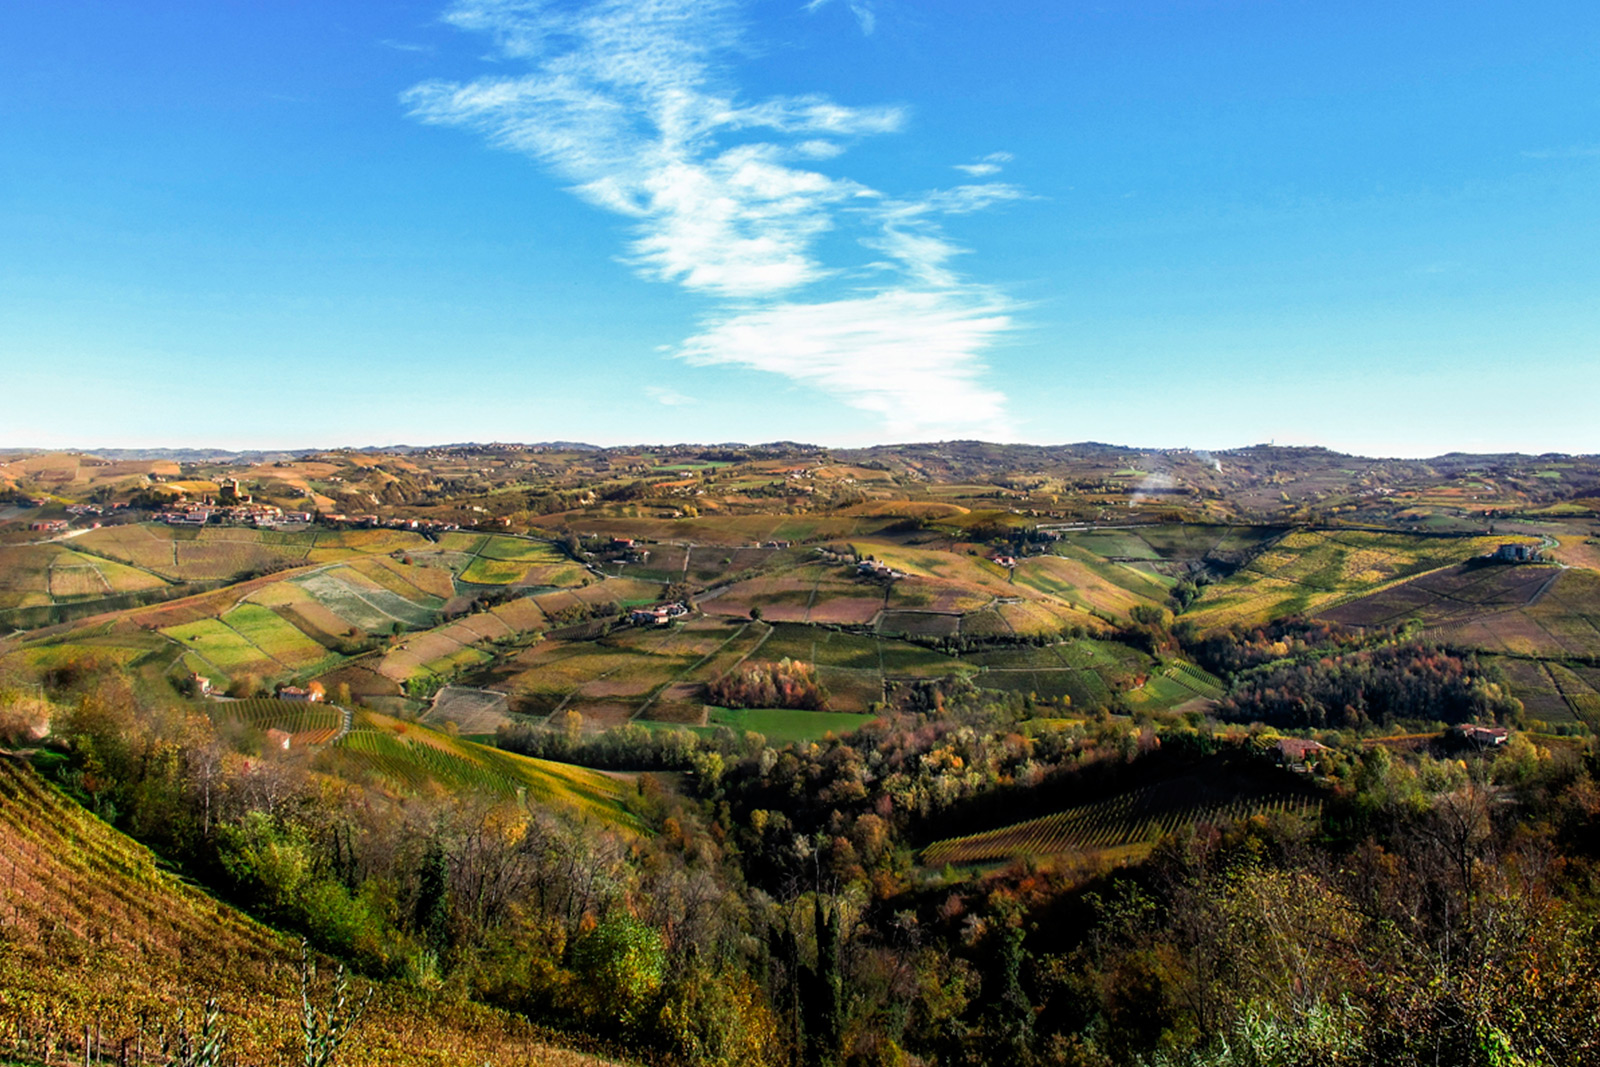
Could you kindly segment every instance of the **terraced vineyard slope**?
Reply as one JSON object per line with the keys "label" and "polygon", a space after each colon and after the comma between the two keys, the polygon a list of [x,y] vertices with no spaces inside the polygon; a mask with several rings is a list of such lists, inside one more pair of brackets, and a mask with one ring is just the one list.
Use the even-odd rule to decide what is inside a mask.
{"label": "terraced vineyard slope", "polygon": [[625,782],[595,771],[571,765],[521,756],[376,713],[363,711],[355,716],[354,728],[327,751],[324,765],[343,774],[369,774],[398,790],[424,790],[435,787],[450,791],[480,792],[571,809],[615,828],[636,831],[642,826],[623,804]]}
{"label": "terraced vineyard slope", "polygon": [[1285,775],[1241,777],[1199,770],[1179,777],[1129,790],[1102,800],[1075,805],[1049,815],[933,843],[923,850],[920,861],[927,866],[1003,863],[1022,858],[1066,855],[1097,856],[1122,861],[1141,860],[1163,836],[1200,823],[1220,824],[1259,815],[1290,814],[1311,818],[1321,815],[1321,797]]}
{"label": "terraced vineyard slope", "polygon": [[[168,874],[149,851],[105,825],[12,758],[0,758],[0,1061],[43,1063],[46,1043],[54,1044],[52,1063],[83,1061],[82,1036],[98,1034],[105,1062],[133,1062],[132,1052],[140,1046],[154,1064],[161,1027],[176,1028],[183,1012],[195,1013],[209,995],[217,998],[231,1035],[229,1048],[239,1064],[279,1063],[295,1051],[299,1009],[298,945]],[[604,1067],[601,1060],[547,1046],[529,1027],[508,1015],[459,1002],[433,1004],[397,985],[378,985],[370,1012],[338,1056],[345,1067],[441,1067],[470,1064]]]}

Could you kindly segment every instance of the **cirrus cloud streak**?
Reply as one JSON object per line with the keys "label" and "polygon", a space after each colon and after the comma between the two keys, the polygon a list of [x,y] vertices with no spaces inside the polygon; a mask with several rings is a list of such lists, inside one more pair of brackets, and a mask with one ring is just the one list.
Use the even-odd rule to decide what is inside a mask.
{"label": "cirrus cloud streak", "polygon": [[[407,91],[401,99],[419,121],[474,129],[497,147],[535,158],[587,203],[624,219],[630,233],[621,258],[644,278],[677,285],[721,302],[676,354],[696,365],[742,365],[781,374],[882,417],[891,430],[996,427],[1004,423],[1004,396],[982,384],[985,354],[1011,327],[1010,306],[996,291],[967,283],[950,265],[961,249],[944,235],[939,220],[1023,196],[1012,186],[993,182],[899,198],[821,168],[862,138],[900,132],[908,117],[901,106],[846,106],[818,93],[748,100],[731,81],[743,33],[735,0],[461,0],[444,16],[452,25],[492,36],[498,61],[520,63],[525,70],[463,82],[429,81]],[[818,250],[826,236],[845,227],[858,230],[856,245],[887,259],[825,262]],[[997,154],[967,173],[987,177],[1005,157]],[[827,299],[804,290],[862,284]]]}

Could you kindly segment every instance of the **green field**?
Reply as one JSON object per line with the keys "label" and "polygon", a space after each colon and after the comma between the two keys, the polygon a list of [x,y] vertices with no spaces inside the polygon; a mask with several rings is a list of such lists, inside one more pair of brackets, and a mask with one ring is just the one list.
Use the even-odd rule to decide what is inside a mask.
{"label": "green field", "polygon": [[480,556],[472,561],[460,575],[461,581],[485,585],[503,585],[518,581],[523,578],[528,569],[527,564],[512,560],[503,560]]}
{"label": "green field", "polygon": [[299,668],[321,661],[329,655],[326,649],[269,609],[256,604],[245,603],[222,616],[220,620],[266,654],[290,668]]}
{"label": "green field", "polygon": [[708,719],[711,726],[725,726],[740,732],[753,731],[761,734],[774,744],[801,743],[819,739],[829,733],[840,735],[852,732],[872,721],[872,717],[857,714],[781,709],[728,709],[710,708]]}
{"label": "green field", "polygon": [[546,542],[501,536],[492,536],[475,552],[479,557],[496,560],[549,564],[568,562],[567,556],[554,546]]}
{"label": "green field", "polygon": [[272,658],[220,619],[205,619],[199,621],[169,628],[162,631],[205,662],[233,679],[248,673],[265,678],[283,672],[285,666]]}

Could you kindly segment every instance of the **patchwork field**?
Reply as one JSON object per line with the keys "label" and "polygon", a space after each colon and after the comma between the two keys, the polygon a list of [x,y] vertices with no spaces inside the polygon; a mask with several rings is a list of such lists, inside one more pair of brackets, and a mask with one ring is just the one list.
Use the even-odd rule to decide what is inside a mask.
{"label": "patchwork field", "polygon": [[35,545],[0,545],[0,609],[34,607],[66,602],[96,599],[163,588],[170,584],[161,577],[136,567],[77,551],[65,544],[39,544]]}
{"label": "patchwork field", "polygon": [[319,569],[290,579],[325,607],[357,629],[370,632],[388,632],[397,626],[408,629],[426,628],[434,624],[437,611],[444,606],[442,600],[424,595],[415,600],[398,595],[349,565],[329,569]]}

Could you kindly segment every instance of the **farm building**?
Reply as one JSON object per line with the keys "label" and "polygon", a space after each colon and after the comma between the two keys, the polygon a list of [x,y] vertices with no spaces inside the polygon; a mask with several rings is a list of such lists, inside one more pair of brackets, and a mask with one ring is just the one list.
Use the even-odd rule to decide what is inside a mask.
{"label": "farm building", "polygon": [[1278,762],[1294,769],[1303,771],[1308,763],[1325,750],[1325,746],[1315,740],[1281,737],[1275,746]]}
{"label": "farm building", "polygon": [[291,702],[298,702],[315,703],[323,701],[325,694],[321,686],[314,683],[311,687],[307,688],[292,686],[285,686],[277,692],[278,699]]}
{"label": "farm building", "polygon": [[1542,558],[1539,549],[1531,545],[1508,543],[1500,545],[1492,555],[1493,559],[1500,562],[1539,562]]}
{"label": "farm building", "polygon": [[1506,744],[1509,736],[1509,730],[1504,727],[1487,727],[1471,723],[1463,723],[1453,728],[1454,732],[1463,739],[1480,747],[1492,747]]}
{"label": "farm building", "polygon": [[651,608],[642,608],[633,610],[630,615],[630,621],[636,625],[665,625],[689,612],[687,608],[683,603],[672,603]]}

